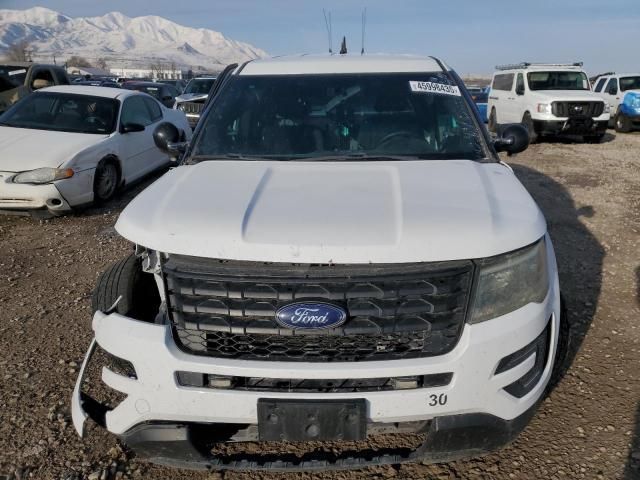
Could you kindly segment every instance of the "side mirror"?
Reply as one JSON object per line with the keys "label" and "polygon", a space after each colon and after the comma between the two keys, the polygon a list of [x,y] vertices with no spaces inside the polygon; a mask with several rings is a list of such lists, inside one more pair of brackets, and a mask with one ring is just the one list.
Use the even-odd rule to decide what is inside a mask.
{"label": "side mirror", "polygon": [[529,133],[527,129],[523,124],[516,123],[514,124],[503,124],[497,126],[497,137],[494,141],[494,147],[497,152],[506,152],[510,156],[521,152],[527,149],[529,145]]}
{"label": "side mirror", "polygon": [[163,122],[156,127],[153,134],[154,142],[158,149],[167,154],[172,158],[175,159],[185,152],[188,146],[188,142],[181,141],[182,139],[182,135],[176,126],[171,123]]}
{"label": "side mirror", "polygon": [[121,128],[121,133],[130,133],[141,132],[145,130],[145,126],[140,124],[134,123],[126,123],[128,124],[124,124]]}

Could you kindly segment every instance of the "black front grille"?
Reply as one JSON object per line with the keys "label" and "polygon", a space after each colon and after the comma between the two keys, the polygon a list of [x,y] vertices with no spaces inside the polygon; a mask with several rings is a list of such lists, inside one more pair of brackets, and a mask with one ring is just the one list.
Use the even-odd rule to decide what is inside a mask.
{"label": "black front grille", "polygon": [[599,117],[604,111],[604,103],[596,101],[592,102],[586,101],[588,102],[552,102],[552,113],[558,117],[567,117],[571,118],[578,117]]}
{"label": "black front grille", "polygon": [[[454,349],[462,331],[473,272],[471,261],[393,265],[299,265],[220,261],[172,255],[162,266],[166,284],[169,314],[177,345],[191,353],[224,358],[291,361],[322,362],[401,359],[442,355]],[[321,300],[346,308],[348,321],[337,329],[303,331],[284,328],[275,321],[275,311],[291,302]]]}
{"label": "black front grille", "polygon": [[200,114],[204,107],[204,101],[200,101],[202,102],[183,102],[180,104],[180,108],[186,113],[184,114]]}

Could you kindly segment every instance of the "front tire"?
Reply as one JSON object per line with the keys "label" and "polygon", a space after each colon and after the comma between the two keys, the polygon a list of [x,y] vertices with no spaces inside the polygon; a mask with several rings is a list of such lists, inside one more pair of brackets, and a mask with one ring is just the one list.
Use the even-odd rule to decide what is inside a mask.
{"label": "front tire", "polygon": [[614,121],[614,125],[616,132],[621,133],[627,133],[631,132],[632,128],[631,120],[623,113],[619,112],[616,116]]}
{"label": "front tire", "polygon": [[113,264],[101,274],[92,295],[92,312],[109,310],[120,297],[121,297],[114,312],[139,320],[153,322],[159,309],[160,299],[157,286],[152,274],[147,273],[142,270],[141,260],[134,255],[129,256]]}
{"label": "front tire", "polygon": [[94,201],[97,203],[103,203],[112,199],[117,190],[119,182],[119,173],[118,168],[114,160],[108,159],[106,160],[102,160],[98,165],[94,177]]}
{"label": "front tire", "polygon": [[491,133],[495,133],[497,129],[497,116],[495,108],[492,108],[488,121],[488,129]]}
{"label": "front tire", "polygon": [[525,112],[522,122],[525,126],[529,133],[530,144],[535,144],[538,140],[538,135],[535,131],[535,127],[533,121],[529,112]]}

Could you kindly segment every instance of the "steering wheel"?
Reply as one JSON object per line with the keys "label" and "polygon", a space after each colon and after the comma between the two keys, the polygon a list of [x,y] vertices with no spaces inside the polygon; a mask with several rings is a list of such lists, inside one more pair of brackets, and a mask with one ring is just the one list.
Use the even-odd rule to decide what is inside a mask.
{"label": "steering wheel", "polygon": [[415,138],[415,134],[413,132],[405,131],[398,131],[389,134],[382,138],[375,147],[376,150],[380,148],[384,145],[396,139],[402,138],[411,139]]}
{"label": "steering wheel", "polygon": [[107,124],[104,120],[97,116],[90,116],[86,118],[87,123],[93,124],[100,128],[107,128]]}

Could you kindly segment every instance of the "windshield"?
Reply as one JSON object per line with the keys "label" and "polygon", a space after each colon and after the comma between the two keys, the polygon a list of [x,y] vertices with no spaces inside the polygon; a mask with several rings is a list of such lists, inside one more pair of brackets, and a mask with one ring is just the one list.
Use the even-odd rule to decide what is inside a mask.
{"label": "windshield", "polygon": [[636,90],[640,90],[640,76],[636,76],[632,77],[624,77],[620,78],[620,87],[621,91]]}
{"label": "windshield", "polygon": [[21,128],[94,134],[108,134],[114,131],[118,112],[119,102],[113,99],[94,96],[63,93],[45,92],[40,92],[31,95],[19,102],[6,112],[0,116],[0,125]]}
{"label": "windshield", "polygon": [[542,71],[537,72],[530,72],[527,76],[530,90],[590,90],[588,78],[584,72],[576,71],[552,71],[548,72]]}
{"label": "windshield", "polygon": [[5,65],[0,65],[0,92],[3,92],[24,85],[27,71],[26,67]]}
{"label": "windshield", "polygon": [[466,159],[477,160],[486,157],[481,133],[472,118],[471,110],[458,90],[444,73],[429,73],[257,76],[233,76],[206,117],[193,149],[193,161],[224,156],[253,156],[285,160],[294,159],[333,159],[337,157],[381,157],[398,156],[431,159]]}
{"label": "windshield", "polygon": [[215,81],[215,78],[209,78],[207,79],[192,79],[187,86],[184,91],[185,94],[208,94],[210,91]]}

